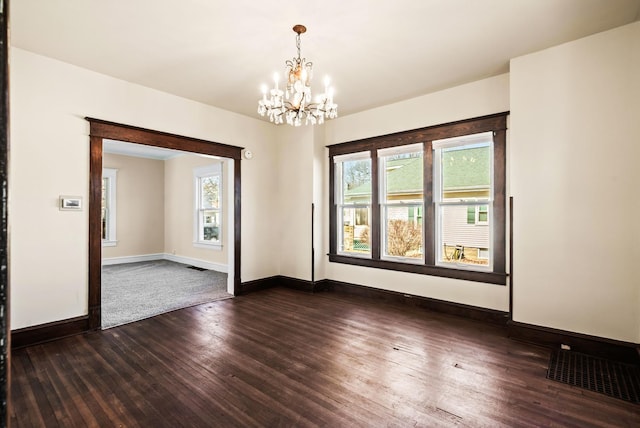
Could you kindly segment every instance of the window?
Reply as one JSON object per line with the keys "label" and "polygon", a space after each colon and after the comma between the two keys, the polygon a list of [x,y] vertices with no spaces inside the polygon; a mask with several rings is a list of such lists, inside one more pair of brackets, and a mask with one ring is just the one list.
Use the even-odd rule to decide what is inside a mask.
{"label": "window", "polygon": [[491,270],[491,257],[478,258],[479,248],[491,248],[491,227],[489,227],[489,204],[493,197],[493,175],[492,171],[493,145],[493,132],[477,134],[432,141],[434,170],[433,179],[436,229],[436,264],[447,267],[472,268],[479,270]]}
{"label": "window", "polygon": [[102,189],[101,212],[101,230],[102,246],[117,246],[116,235],[116,200],[117,182],[116,178],[117,170],[110,168],[103,168],[102,177]]}
{"label": "window", "polygon": [[208,166],[194,169],[195,194],[194,245],[198,246],[215,247],[220,247],[222,240],[221,236],[222,226],[222,164],[219,163]]}
{"label": "window", "polygon": [[339,185],[335,190],[335,194],[338,200],[337,207],[337,216],[340,220],[340,226],[338,230],[338,240],[339,244],[338,253],[356,256],[371,256],[370,237],[370,214],[372,201],[371,160],[368,152],[350,154],[346,156],[338,156],[334,158],[336,172],[340,178],[335,182]]}
{"label": "window", "polygon": [[372,267],[506,285],[505,260],[505,172],[506,120],[508,112],[485,117],[395,134],[329,146],[331,187],[330,198],[330,261]]}
{"label": "window", "polygon": [[488,205],[477,205],[473,206],[467,206],[467,224],[488,224]]}
{"label": "window", "polygon": [[398,258],[407,261],[423,261],[423,230],[422,213],[424,204],[423,183],[423,144],[418,144],[377,150],[380,167],[380,206],[381,206],[383,257],[389,259]]}

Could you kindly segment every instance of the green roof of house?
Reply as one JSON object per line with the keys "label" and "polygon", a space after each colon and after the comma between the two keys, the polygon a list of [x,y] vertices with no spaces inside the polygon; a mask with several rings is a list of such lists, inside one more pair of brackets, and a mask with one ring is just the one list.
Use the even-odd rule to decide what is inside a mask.
{"label": "green roof of house", "polygon": [[414,193],[423,191],[422,176],[422,158],[408,158],[406,159],[399,159],[387,162],[387,170],[389,171],[387,175],[387,190],[389,194],[400,193]]}
{"label": "green roof of house", "polygon": [[[490,187],[490,147],[479,147],[457,150],[443,151],[443,182],[444,190],[457,190],[486,188]],[[387,177],[388,193],[393,194],[422,192],[421,176],[422,158],[404,158],[387,161]],[[370,190],[370,183],[364,183],[345,192],[345,197],[367,194]]]}
{"label": "green roof of house", "polygon": [[443,171],[443,187],[445,190],[485,187],[489,187],[491,183],[490,170],[490,156],[491,152],[489,147],[479,147],[466,149],[443,151],[443,157],[442,161]]}

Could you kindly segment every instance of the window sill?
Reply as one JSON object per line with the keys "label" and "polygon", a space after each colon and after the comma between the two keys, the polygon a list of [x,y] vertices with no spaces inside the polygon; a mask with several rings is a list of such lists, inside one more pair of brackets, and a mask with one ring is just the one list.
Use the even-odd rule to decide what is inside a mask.
{"label": "window sill", "polygon": [[382,261],[386,261],[394,263],[403,263],[413,265],[424,265],[424,260],[422,255],[420,258],[401,257],[397,256],[392,256],[384,255],[380,257]]}
{"label": "window sill", "polygon": [[475,272],[482,273],[494,273],[487,263],[487,265],[476,265],[463,263],[449,262],[438,262],[434,267],[441,268],[450,270],[465,271]]}
{"label": "window sill", "polygon": [[448,268],[437,266],[412,263],[406,263],[394,261],[365,259],[358,257],[353,257],[336,254],[329,254],[329,262],[361,266],[389,270],[413,273],[441,277],[501,285],[506,285],[507,273],[485,272]]}
{"label": "window sill", "polygon": [[117,246],[117,242],[119,241],[114,241],[102,240],[102,247],[113,247]]}
{"label": "window sill", "polygon": [[371,260],[371,253],[353,253],[343,252],[345,253],[339,252],[341,253],[336,254],[341,257],[345,257],[361,259],[366,259]]}
{"label": "window sill", "polygon": [[220,243],[213,243],[197,242],[193,242],[193,246],[196,248],[200,248],[205,249],[220,251],[222,250],[222,244]]}

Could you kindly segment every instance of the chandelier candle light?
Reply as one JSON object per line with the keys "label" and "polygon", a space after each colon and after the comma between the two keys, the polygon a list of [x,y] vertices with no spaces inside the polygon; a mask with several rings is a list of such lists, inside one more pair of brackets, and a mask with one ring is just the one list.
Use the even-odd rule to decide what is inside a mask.
{"label": "chandelier candle light", "polygon": [[286,118],[287,125],[300,126],[304,119],[305,124],[322,124],[325,118],[330,119],[337,117],[337,105],[333,101],[333,89],[329,87],[329,78],[325,77],[325,92],[317,97],[313,103],[311,93],[312,63],[301,57],[300,50],[300,35],[306,32],[306,27],[302,25],[294,25],[293,30],[296,34],[297,57],[286,61],[286,78],[285,91],[279,88],[279,75],[274,73],[274,88],[268,91],[265,84],[262,88],[263,96],[258,105],[258,113],[262,116],[268,115],[270,121],[276,124],[282,124]]}

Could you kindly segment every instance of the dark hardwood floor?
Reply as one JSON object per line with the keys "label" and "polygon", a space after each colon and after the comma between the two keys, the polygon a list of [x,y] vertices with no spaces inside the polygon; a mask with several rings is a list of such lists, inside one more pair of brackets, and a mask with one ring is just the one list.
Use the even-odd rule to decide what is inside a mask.
{"label": "dark hardwood floor", "polygon": [[640,426],[640,406],[545,379],[549,350],[508,339],[504,328],[409,307],[399,307],[366,298],[331,292],[312,294],[279,287],[228,300],[188,308],[116,328],[13,351],[12,358],[12,398],[11,421],[13,427],[102,427],[325,426],[329,427],[360,426],[455,426],[492,427],[541,426],[610,427]]}

